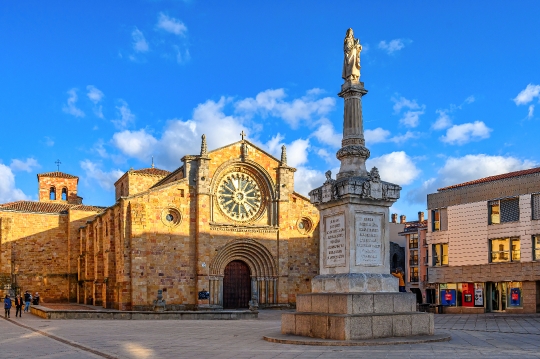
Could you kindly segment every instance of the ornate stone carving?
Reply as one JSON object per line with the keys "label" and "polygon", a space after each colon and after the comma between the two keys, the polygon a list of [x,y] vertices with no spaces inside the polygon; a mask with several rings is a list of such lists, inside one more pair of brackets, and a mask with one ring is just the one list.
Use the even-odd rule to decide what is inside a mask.
{"label": "ornate stone carving", "polygon": [[366,159],[370,157],[370,151],[365,146],[359,145],[347,145],[338,150],[336,154],[337,159],[341,160],[343,158],[352,156],[356,157],[357,156],[362,157]]}
{"label": "ornate stone carving", "polygon": [[207,144],[205,135],[203,134],[201,138],[202,138],[201,147],[201,151],[200,155],[203,156],[207,156]]}
{"label": "ornate stone carving", "polygon": [[349,28],[346,33],[346,36],[344,40],[344,58],[342,74],[342,78],[347,82],[355,82],[359,81],[360,75],[360,53],[362,49],[359,40],[354,38],[354,34],[352,28]]}
{"label": "ornate stone carving", "polygon": [[284,145],[280,148],[282,149],[281,156],[281,166],[285,166],[287,165],[287,161],[286,146]]}
{"label": "ornate stone carving", "polygon": [[247,173],[239,172],[231,172],[222,178],[218,186],[218,201],[219,207],[225,215],[236,221],[248,221],[255,217],[263,208],[261,205],[262,200],[261,195],[261,191],[256,180]]}

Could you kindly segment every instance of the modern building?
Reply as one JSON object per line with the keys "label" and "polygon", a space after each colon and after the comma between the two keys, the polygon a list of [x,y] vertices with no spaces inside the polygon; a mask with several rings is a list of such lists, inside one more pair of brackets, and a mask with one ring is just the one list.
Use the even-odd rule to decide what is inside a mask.
{"label": "modern building", "polygon": [[417,303],[434,303],[435,297],[434,289],[429,286],[428,279],[429,247],[426,240],[428,222],[424,217],[424,212],[418,212],[418,219],[414,221],[410,221],[404,222],[404,229],[399,234],[405,238],[405,252],[406,256],[405,261],[406,265],[405,270],[407,274],[406,279],[406,290],[415,293],[417,297]]}
{"label": "modern building", "polygon": [[439,189],[437,193],[429,194],[427,199],[429,214],[428,229],[426,238],[429,248],[429,261],[428,280],[437,290],[437,302],[447,307],[446,312],[478,313],[483,312],[533,313],[540,311],[540,167],[480,179]]}

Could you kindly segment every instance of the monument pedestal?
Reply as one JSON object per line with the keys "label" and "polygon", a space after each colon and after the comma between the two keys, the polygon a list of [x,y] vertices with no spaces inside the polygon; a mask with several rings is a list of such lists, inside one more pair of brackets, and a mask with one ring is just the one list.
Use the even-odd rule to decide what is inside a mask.
{"label": "monument pedestal", "polygon": [[363,340],[380,338],[433,335],[434,331],[433,313],[426,313],[416,312],[416,305],[415,294],[411,293],[312,293],[297,296],[297,312],[282,314],[281,333],[286,334],[326,339],[345,340]]}

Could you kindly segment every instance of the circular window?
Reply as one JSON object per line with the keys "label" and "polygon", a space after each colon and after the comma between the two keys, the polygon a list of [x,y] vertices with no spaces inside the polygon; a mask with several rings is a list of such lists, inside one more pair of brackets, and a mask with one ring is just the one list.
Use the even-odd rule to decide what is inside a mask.
{"label": "circular window", "polygon": [[161,214],[162,222],[166,225],[172,227],[177,225],[181,223],[182,218],[180,212],[175,208],[167,208],[162,211],[162,216]]}
{"label": "circular window", "polygon": [[297,221],[297,227],[298,231],[302,234],[308,234],[312,231],[313,227],[312,220],[306,217],[303,217]]}
{"label": "circular window", "polygon": [[224,176],[221,180],[218,186],[218,193],[217,198],[220,209],[230,218],[237,221],[248,221],[254,218],[263,211],[261,192],[258,184],[254,178],[249,174],[241,172],[233,172]]}

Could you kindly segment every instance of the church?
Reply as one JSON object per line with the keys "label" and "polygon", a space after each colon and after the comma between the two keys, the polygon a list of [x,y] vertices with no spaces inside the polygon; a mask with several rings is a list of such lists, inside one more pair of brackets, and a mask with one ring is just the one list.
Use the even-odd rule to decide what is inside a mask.
{"label": "church", "polygon": [[297,294],[310,292],[312,278],[318,274],[319,250],[319,213],[307,198],[294,191],[295,168],[287,166],[286,147],[282,147],[281,159],[277,159],[244,138],[242,132],[241,141],[208,152],[204,134],[202,138],[200,154],[184,156],[180,167],[171,172],[153,167],[127,171],[115,183],[115,203],[107,208],[83,204],[77,193],[78,177],[58,171],[38,174],[39,200],[0,204],[0,291],[37,291],[45,301],[87,304],[122,310],[152,310],[159,292],[169,310],[247,308],[249,301],[256,300],[260,307],[288,306],[295,303]]}

